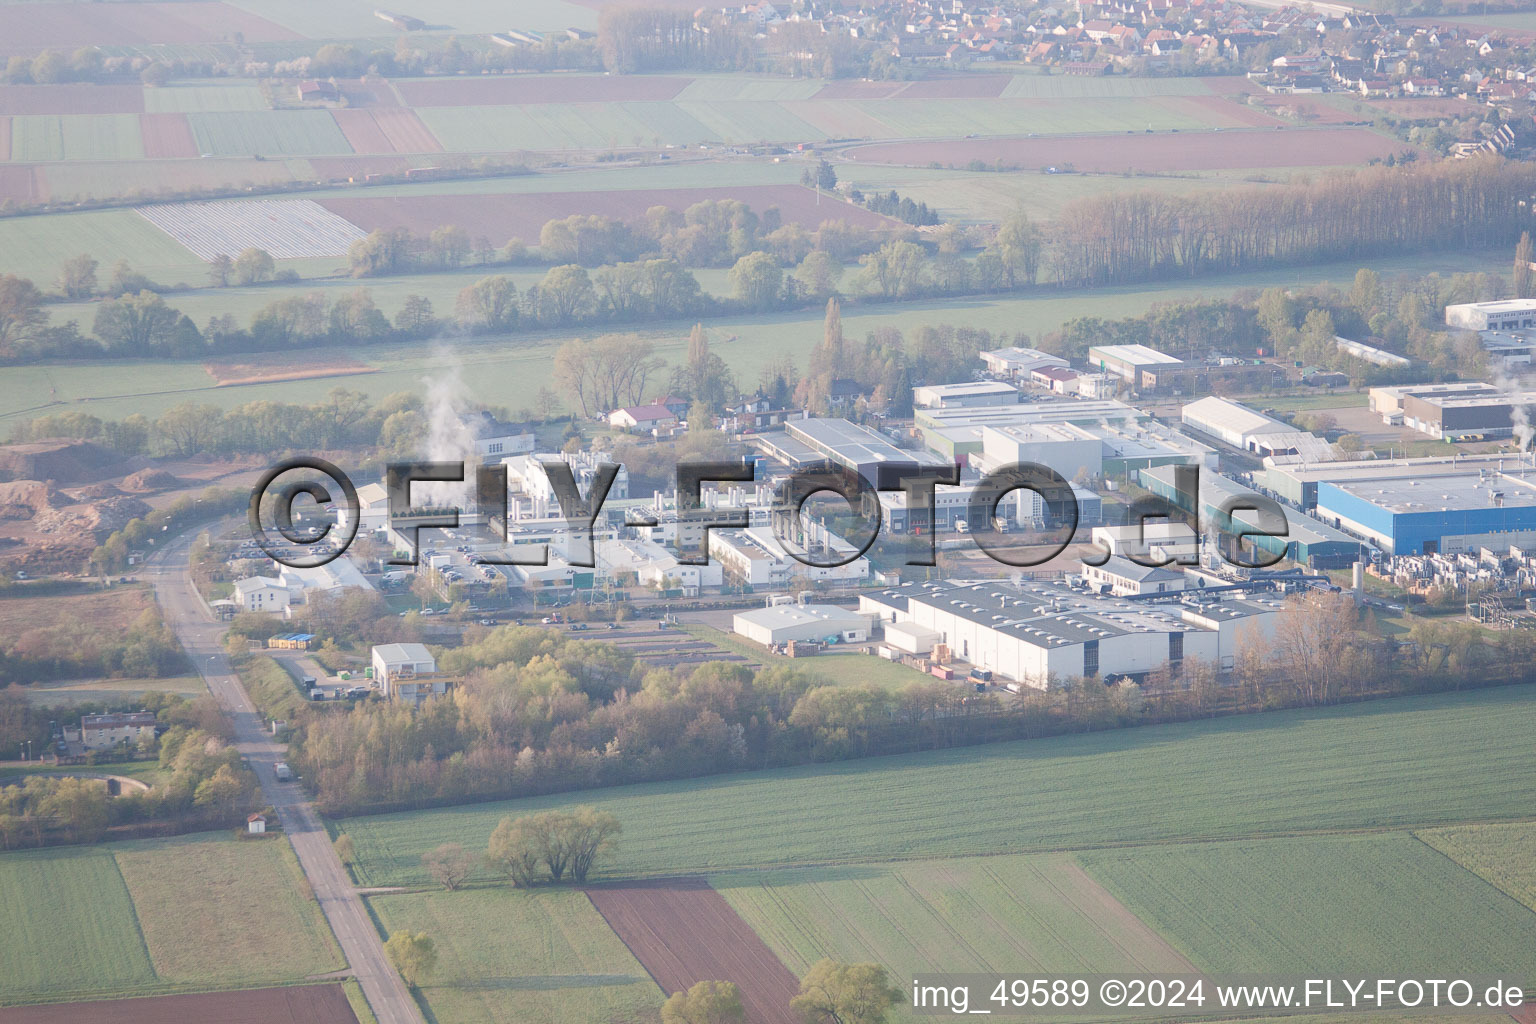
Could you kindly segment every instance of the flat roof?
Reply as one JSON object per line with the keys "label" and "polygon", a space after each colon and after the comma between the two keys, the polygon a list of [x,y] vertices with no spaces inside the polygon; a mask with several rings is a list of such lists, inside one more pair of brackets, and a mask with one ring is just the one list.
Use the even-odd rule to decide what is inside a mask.
{"label": "flat roof", "polygon": [[769,628],[815,624],[846,624],[860,625],[868,623],[868,618],[858,612],[831,605],[780,605],[735,613],[734,619]]}
{"label": "flat roof", "polygon": [[958,397],[1011,394],[1018,395],[1018,389],[1004,382],[994,381],[974,381],[950,384],[922,385],[914,387],[914,392],[924,392],[935,397]]}
{"label": "flat roof", "polygon": [[1092,346],[1089,350],[1090,361],[1097,353],[1099,357],[1118,360],[1134,365],[1183,364],[1183,360],[1143,345],[1133,344],[1129,345],[1114,345]]}
{"label": "flat roof", "polygon": [[1536,478],[1526,479],[1510,474],[1481,474],[1474,472],[1423,480],[1417,479],[1371,480],[1330,483],[1345,493],[1396,514],[1467,510],[1496,507],[1495,495],[1500,495],[1503,507],[1536,507]]}
{"label": "flat roof", "polygon": [[1463,454],[1406,459],[1361,459],[1320,463],[1271,467],[1266,472],[1283,475],[1299,483],[1329,481],[1336,482],[1382,479],[1420,479],[1443,476],[1454,476],[1466,472],[1485,470],[1498,472],[1527,470],[1536,475],[1536,464],[1528,457],[1505,453]]}
{"label": "flat roof", "polygon": [[875,431],[844,419],[819,418],[786,422],[786,434],[804,442],[822,458],[828,457],[821,449],[849,465],[862,465],[874,463],[890,463],[937,464],[936,457],[925,451],[910,451],[899,448]]}
{"label": "flat roof", "polygon": [[[1283,539],[1305,545],[1324,543],[1360,544],[1359,540],[1295,509],[1282,505],[1288,532]],[[1200,475],[1200,501],[1203,510],[1218,508],[1232,497],[1259,496],[1257,491],[1223,475],[1203,470]],[[1166,486],[1173,487],[1175,467],[1160,467],[1141,471],[1139,475],[1157,480]],[[1240,511],[1233,518],[1239,525],[1259,528],[1258,513]]]}
{"label": "flat roof", "polygon": [[1482,302],[1451,304],[1446,307],[1447,311],[1454,309],[1473,309],[1490,313],[1503,313],[1529,311],[1536,311],[1536,299],[1508,299]]}

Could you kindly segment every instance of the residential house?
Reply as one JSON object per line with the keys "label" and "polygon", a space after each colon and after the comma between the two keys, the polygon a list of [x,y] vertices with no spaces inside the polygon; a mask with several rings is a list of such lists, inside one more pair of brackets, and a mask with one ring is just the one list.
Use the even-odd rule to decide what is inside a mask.
{"label": "residential house", "polygon": [[292,598],[289,589],[280,579],[260,576],[239,579],[234,583],[235,599],[241,611],[252,612],[269,612],[287,615]]}
{"label": "residential house", "polygon": [[675,427],[678,423],[678,418],[665,405],[649,404],[616,409],[609,413],[608,421],[611,426],[631,432],[640,433],[650,433]]}
{"label": "residential house", "polygon": [[148,711],[83,715],[81,721],[81,745],[88,751],[109,749],[121,745],[132,745],[155,736],[157,721],[155,713]]}

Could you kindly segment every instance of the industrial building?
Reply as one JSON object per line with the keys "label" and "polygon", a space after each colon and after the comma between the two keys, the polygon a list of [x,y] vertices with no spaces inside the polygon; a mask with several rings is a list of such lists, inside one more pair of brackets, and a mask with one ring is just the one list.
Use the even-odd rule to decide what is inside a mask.
{"label": "industrial building", "polygon": [[1515,299],[1495,301],[1447,305],[1445,312],[1445,321],[1448,326],[1480,332],[1494,330],[1516,330],[1536,327],[1536,299]]}
{"label": "industrial building", "polygon": [[1089,366],[1125,380],[1135,389],[1156,386],[1144,381],[1144,370],[1167,371],[1183,367],[1184,361],[1141,344],[1093,346],[1088,350]]}
{"label": "industrial building", "polygon": [[1182,522],[1150,520],[1145,522],[1116,526],[1100,526],[1092,529],[1091,541],[1112,555],[1150,561],[1182,560],[1192,564],[1199,554],[1199,540],[1193,528]]}
{"label": "industrial building", "polygon": [[1184,405],[1180,418],[1184,424],[1239,449],[1253,450],[1249,445],[1253,439],[1264,435],[1293,432],[1295,427],[1227,399],[1212,396]]}
{"label": "industrial building", "polygon": [[1405,395],[1402,399],[1402,425],[1436,439],[1454,440],[1506,438],[1514,435],[1519,411],[1536,404],[1536,391],[1496,392],[1466,395]]}
{"label": "industrial building", "polygon": [[1016,405],[1020,398],[1019,391],[1010,384],[997,381],[975,381],[952,384],[918,386],[913,389],[913,404],[915,408],[965,408]]}
{"label": "industrial building", "polygon": [[1368,391],[1368,407],[1370,411],[1382,417],[1383,423],[1390,426],[1403,425],[1404,401],[1409,397],[1429,398],[1438,396],[1453,397],[1469,397],[1499,394],[1499,389],[1490,384],[1481,382],[1454,382],[1372,387]]}
{"label": "industrial building", "polygon": [[397,643],[372,647],[371,654],[374,683],[378,685],[384,697],[418,706],[430,697],[446,695],[450,681],[437,675],[435,658],[424,644],[416,643]]}
{"label": "industrial building", "polygon": [[815,418],[786,423],[784,432],[757,436],[755,440],[761,450],[790,469],[802,468],[829,462],[856,472],[875,487],[883,489],[899,487],[901,479],[923,466],[949,466],[947,462],[927,452],[905,451],[877,432],[844,419],[830,418]]}
{"label": "industrial building", "polygon": [[1523,456],[1507,453],[1467,454],[1454,453],[1441,456],[1406,459],[1365,459],[1306,465],[1273,466],[1255,477],[1263,490],[1305,511],[1316,508],[1318,485],[1324,481],[1343,483],[1382,480],[1391,481],[1417,479],[1427,481],[1442,477],[1452,477],[1470,473],[1536,470],[1529,454]]}
{"label": "industrial building", "polygon": [[1178,603],[1152,604],[1085,593],[1061,583],[962,583],[935,581],[909,584],[860,596],[860,610],[879,617],[889,633],[892,623],[907,627],[899,647],[911,646],[906,633],[915,634],[917,642],[944,643],[955,657],[1022,685],[1044,689],[1058,681],[1076,677],[1141,678],[1165,668],[1176,675],[1185,660],[1200,659],[1230,670],[1245,636],[1271,634],[1280,603],[1267,598],[1202,602],[1188,596]]}
{"label": "industrial building", "polygon": [[1084,565],[1083,576],[1090,586],[1115,596],[1129,596],[1182,591],[1186,583],[1184,573],[1178,568],[1144,565],[1119,556],[1111,556],[1101,565]]}
{"label": "industrial building", "polygon": [[805,564],[792,557],[770,527],[755,527],[748,529],[711,529],[708,534],[708,557],[720,564],[727,578],[738,584],[753,587],[783,588],[793,578],[827,582],[855,583],[866,578],[870,572],[869,559],[858,554],[851,544],[818,526],[807,546],[808,556],[820,562],[851,558],[844,565],[823,567]]}
{"label": "industrial building", "polygon": [[1013,380],[1027,380],[1034,370],[1051,366],[1065,368],[1069,365],[1067,360],[1036,349],[1021,347],[1010,347],[980,353],[980,357],[992,375]]}
{"label": "industrial building", "polygon": [[1320,480],[1317,485],[1317,516],[1363,538],[1387,554],[1408,555],[1463,552],[1483,547],[1530,547],[1536,544],[1536,472],[1523,467],[1510,471],[1469,469],[1462,472],[1425,478],[1390,475],[1341,481]]}
{"label": "industrial building", "polygon": [[[1256,561],[1252,548],[1271,554],[1279,554],[1296,562],[1318,568],[1339,568],[1351,565],[1360,557],[1361,545],[1358,539],[1300,512],[1286,509],[1287,533],[1283,536],[1248,535],[1243,542],[1244,559]],[[1178,491],[1173,467],[1163,467],[1140,471],[1135,477],[1141,486],[1186,512],[1198,514],[1202,528],[1207,532],[1215,531],[1233,537],[1239,532],[1262,529],[1258,514],[1239,511],[1229,520],[1221,511],[1222,506],[1235,499],[1251,498],[1256,492],[1231,479],[1210,471],[1200,472],[1199,510],[1188,508],[1185,496]],[[1235,554],[1228,540],[1227,556]]]}
{"label": "industrial building", "polygon": [[793,642],[814,642],[835,638],[837,642],[860,643],[869,639],[870,616],[831,605],[810,605],[779,604],[768,607],[737,613],[733,618],[733,632],[766,647]]}
{"label": "industrial building", "polygon": [[1354,358],[1379,366],[1393,368],[1405,368],[1411,365],[1413,361],[1408,358],[1369,344],[1335,335],[1335,342],[1338,350]]}
{"label": "industrial building", "polygon": [[1306,461],[1330,461],[1334,456],[1333,446],[1324,439],[1225,398],[1211,396],[1185,405],[1182,411],[1182,420],[1185,425],[1208,436],[1218,439],[1233,447],[1265,457],[1300,456]]}

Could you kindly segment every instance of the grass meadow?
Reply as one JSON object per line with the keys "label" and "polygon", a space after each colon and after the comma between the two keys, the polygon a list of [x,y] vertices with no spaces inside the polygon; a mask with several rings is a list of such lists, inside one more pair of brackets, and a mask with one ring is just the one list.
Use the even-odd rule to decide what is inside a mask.
{"label": "grass meadow", "polygon": [[[0,218],[0,251],[5,253],[5,272],[31,279],[41,289],[52,290],[65,260],[82,253],[91,254],[98,262],[98,282],[103,286],[110,280],[113,264],[122,259],[157,282],[168,285],[182,281],[199,286],[206,283],[206,266],[195,255],[129,208],[28,217]],[[86,305],[54,320],[78,319],[88,331],[95,307]]]}
{"label": "grass meadow", "polygon": [[200,152],[220,157],[275,157],[338,154],[352,154],[351,148],[328,110],[239,110],[188,114],[188,120]]}
{"label": "grass meadow", "polygon": [[433,938],[439,954],[438,968],[422,992],[432,1024],[527,1024],[588,1024],[595,1021],[643,1019],[656,1012],[664,995],[582,892],[570,890],[524,891],[501,887],[374,897],[369,902],[385,936],[401,928],[427,931]]}
{"label": "grass meadow", "polygon": [[772,654],[764,647],[708,625],[684,623],[680,628],[691,636],[741,655],[751,661],[767,665],[782,663],[823,678],[831,685],[870,684],[895,691],[914,682],[932,682],[932,677],[909,667],[860,653],[832,651],[816,658],[813,663]]}
{"label": "grass meadow", "polygon": [[1536,823],[1502,823],[1458,826],[1423,830],[1415,834],[1419,839],[1532,909],[1536,911]]}
{"label": "grass meadow", "polygon": [[[354,352],[376,368],[376,373],[217,388],[199,360],[141,360],[23,365],[7,370],[14,387],[0,391],[0,422],[69,409],[115,419],[137,412],[152,416],[189,399],[228,408],[251,401],[314,402],[338,384],[380,397],[399,391],[422,392],[425,381],[456,365],[473,399],[515,410],[532,407],[539,388],[552,385],[552,353],[567,337],[598,335],[614,328],[592,324],[581,330],[544,331],[503,338],[444,338],[449,356],[437,342],[371,346]],[[1361,261],[1210,278],[1195,284],[1179,281],[1090,291],[1043,288],[1027,295],[884,304],[847,304],[842,311],[845,336],[857,340],[878,327],[893,326],[908,332],[922,325],[954,324],[990,329],[1007,342],[1017,331],[1035,339],[1077,316],[1127,317],[1145,312],[1153,303],[1229,296],[1238,291],[1274,285],[1304,286],[1326,280],[1347,287]],[[763,370],[782,352],[803,368],[823,332],[820,309],[779,314],[723,317],[707,321],[714,350],[731,365],[744,389],[755,387]],[[320,286],[339,295],[360,286],[370,289],[382,311],[392,317],[408,293],[427,294],[441,316],[451,311],[457,290],[480,275],[478,271],[360,281],[336,280]],[[177,294],[167,300],[200,321],[221,305],[237,314],[292,293],[289,289],[265,287]],[[655,343],[657,353],[673,365],[684,359],[690,320],[635,330]],[[1385,274],[1443,268],[1444,256],[1362,261]],[[1463,269],[1503,272],[1506,261],[1503,253],[1456,256]],[[88,319],[89,305],[55,307],[56,316]],[[716,271],[698,275],[706,289],[722,290],[725,273]],[[0,220],[0,243],[8,223]]]}
{"label": "grass meadow", "polygon": [[875,960],[899,979],[927,973],[972,973],[1121,971],[1143,973],[1188,971],[1189,965],[1161,937],[1125,911],[1065,853],[956,859],[711,876],[711,883],[797,976],[825,956],[849,962]]}
{"label": "grass meadow", "polygon": [[288,844],[280,836],[266,841],[241,841],[220,833],[89,847],[0,854],[0,935],[4,935],[5,969],[0,972],[0,1005],[185,990],[246,987],[291,982],[343,966],[340,954],[316,906],[300,895],[302,877]]}
{"label": "grass meadow", "polygon": [[144,157],[138,114],[92,114],[46,115],[16,115],[11,122],[11,160],[18,162],[87,161],[133,161]]}
{"label": "grass meadow", "polygon": [[1525,977],[1532,968],[1531,950],[1536,949],[1536,913],[1407,833],[1331,836],[1090,851],[1076,855],[1086,870],[1204,971],[1348,976],[1441,977],[1502,973],[1511,978]]}
{"label": "grass meadow", "polygon": [[1384,829],[1522,818],[1536,801],[1536,755],[1527,740],[1536,721],[1536,691],[1510,688],[1126,730],[596,791],[576,795],[353,818],[344,825],[358,847],[358,879],[369,886],[426,882],[419,855],[446,840],[480,850],[501,817],[585,802],[614,812],[627,829],[617,853],[599,868],[605,877],[724,871],[732,869],[1052,850],[1359,829]]}

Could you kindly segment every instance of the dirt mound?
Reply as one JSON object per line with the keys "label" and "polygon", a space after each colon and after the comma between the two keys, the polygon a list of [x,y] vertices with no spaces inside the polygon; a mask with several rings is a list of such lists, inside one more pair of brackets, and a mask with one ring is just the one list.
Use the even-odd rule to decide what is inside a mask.
{"label": "dirt mound", "polygon": [[119,484],[121,491],[144,494],[181,487],[181,481],[171,473],[158,469],[144,469],[127,476]]}
{"label": "dirt mound", "polygon": [[35,515],[32,520],[34,529],[40,534],[69,534],[94,536],[98,542],[133,519],[143,516],[151,510],[149,505],[137,498],[122,496],[93,502],[46,509]]}
{"label": "dirt mound", "polygon": [[0,484],[0,519],[31,519],[36,515],[60,504],[66,504],[68,499],[48,484],[35,480],[18,480]]}
{"label": "dirt mound", "polygon": [[111,497],[121,496],[122,492],[116,487],[109,483],[96,483],[77,488],[71,488],[66,492],[73,500],[82,502],[99,500]]}
{"label": "dirt mound", "polygon": [[49,439],[0,446],[0,481],[46,480],[61,484],[82,484],[95,482],[118,474],[123,460],[114,453],[92,442],[67,439]]}

